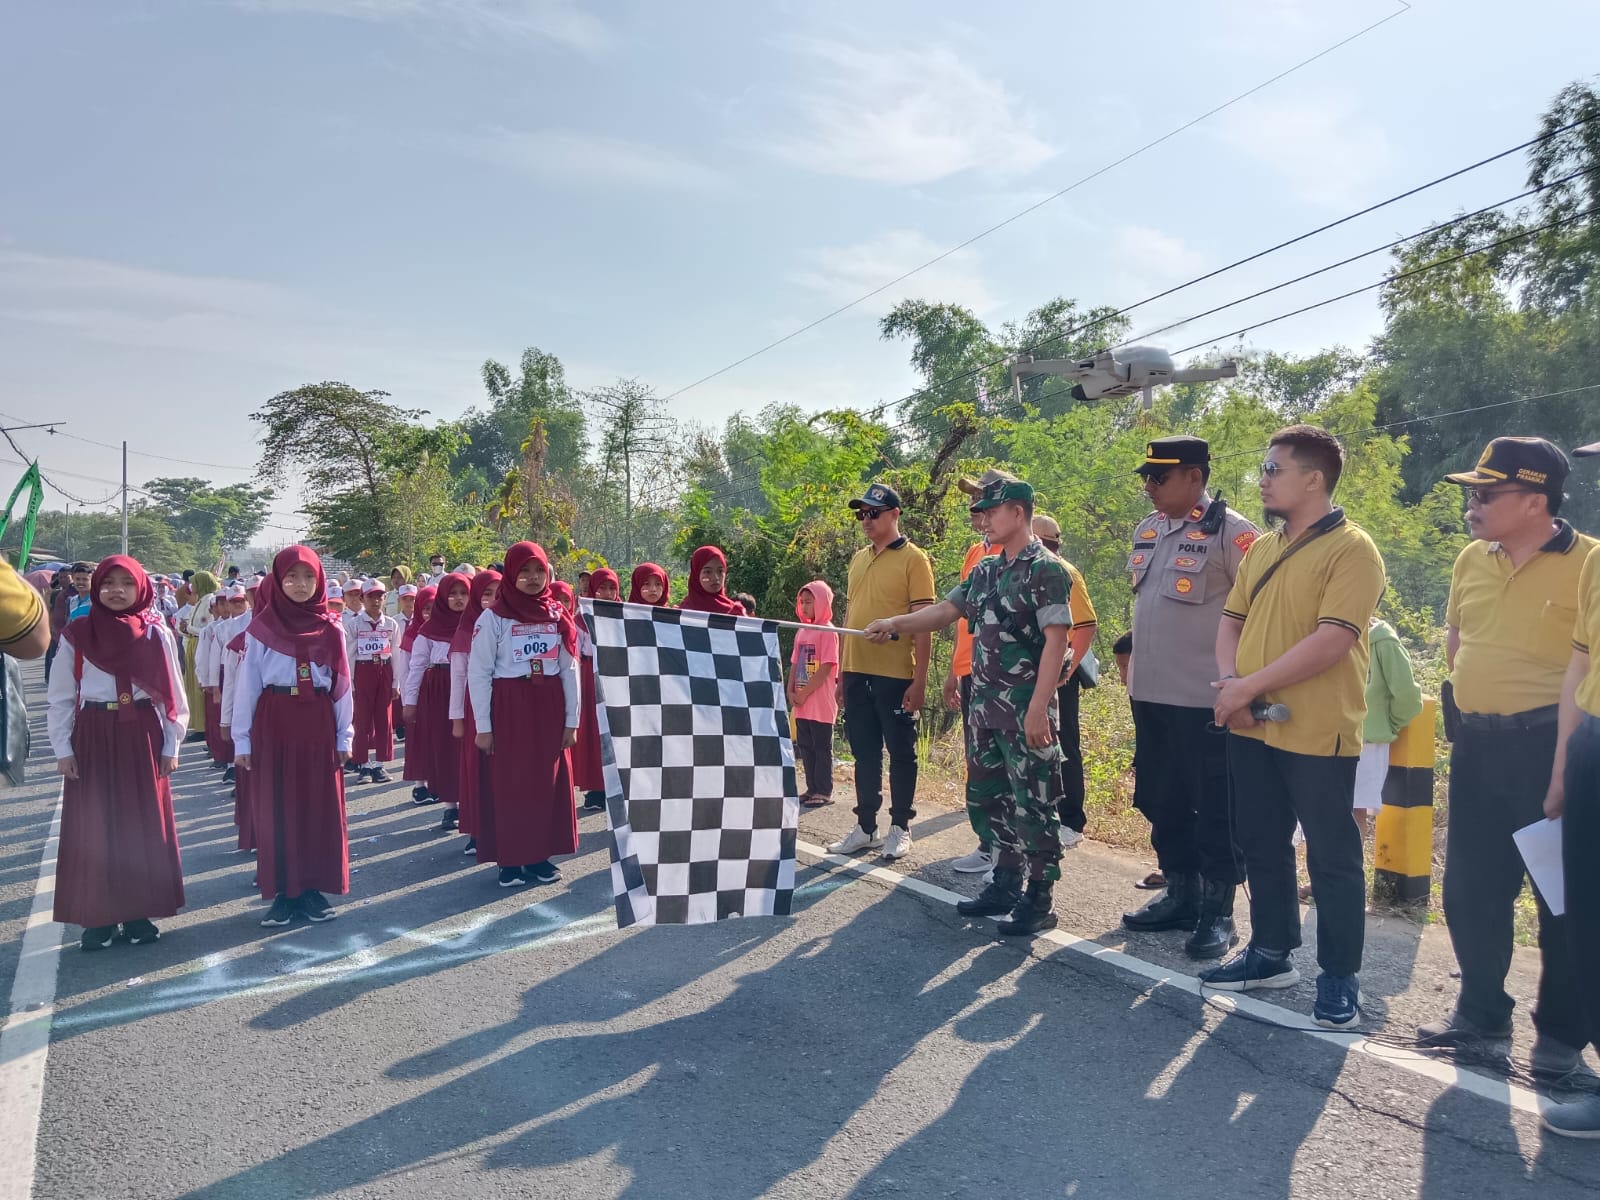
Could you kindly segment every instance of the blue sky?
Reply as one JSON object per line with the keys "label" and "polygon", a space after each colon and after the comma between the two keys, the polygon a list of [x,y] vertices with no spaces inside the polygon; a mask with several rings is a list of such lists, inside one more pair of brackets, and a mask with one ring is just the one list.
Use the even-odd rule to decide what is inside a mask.
{"label": "blue sky", "polygon": [[[256,453],[247,413],[266,397],[304,382],[338,378],[448,418],[480,400],[479,364],[535,344],[561,356],[578,387],[637,376],[665,395],[850,300],[1402,6],[1397,0],[1132,0],[1125,4],[887,2],[669,3],[664,0],[79,0],[9,5],[0,20],[0,417],[8,424],[62,416],[66,434],[132,446],[132,480],[192,472],[227,482],[248,478]],[[679,420],[712,424],[775,401],[869,407],[915,387],[903,347],[878,341],[875,320],[904,295],[965,303],[996,325],[1058,294],[1121,305],[1528,138],[1558,88],[1596,69],[1600,6],[1586,0],[1421,0],[1387,24],[853,310],[673,401]],[[1140,311],[1135,331],[1172,321],[1522,189],[1523,164],[1514,158]],[[1379,278],[1378,257],[1156,339],[1181,347]],[[1379,325],[1368,297],[1263,329],[1245,344],[1304,353],[1335,342],[1362,347]],[[119,472],[115,450],[26,432],[15,436],[69,491],[98,500]],[[292,497],[278,504],[276,540],[298,525]]]}

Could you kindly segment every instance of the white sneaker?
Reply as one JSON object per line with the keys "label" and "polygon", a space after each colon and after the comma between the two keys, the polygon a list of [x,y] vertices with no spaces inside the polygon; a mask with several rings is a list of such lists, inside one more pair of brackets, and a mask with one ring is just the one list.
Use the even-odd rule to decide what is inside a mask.
{"label": "white sneaker", "polygon": [[1076,848],[1084,839],[1084,833],[1063,826],[1060,831],[1061,846],[1064,851]]}
{"label": "white sneaker", "polygon": [[958,873],[980,873],[990,870],[993,865],[992,854],[981,845],[976,850],[967,855],[954,859],[951,864],[951,869]]}
{"label": "white sneaker", "polygon": [[897,826],[892,826],[882,851],[882,857],[887,860],[899,859],[907,854],[913,845],[913,840],[908,830]]}
{"label": "white sneaker", "polygon": [[857,825],[841,840],[827,846],[828,853],[844,855],[854,854],[865,849],[874,849],[882,846],[884,842],[882,838],[868,834]]}

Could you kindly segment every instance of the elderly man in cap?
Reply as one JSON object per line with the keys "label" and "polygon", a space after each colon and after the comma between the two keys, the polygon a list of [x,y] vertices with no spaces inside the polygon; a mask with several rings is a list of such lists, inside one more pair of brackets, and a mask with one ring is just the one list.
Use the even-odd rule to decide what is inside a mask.
{"label": "elderly man in cap", "polygon": [[[1579,595],[1572,654],[1563,680],[1554,768],[1544,802],[1545,816],[1562,819],[1564,877],[1574,881],[1586,878],[1600,859],[1600,669],[1593,652],[1600,647],[1600,550],[1590,551],[1580,574]],[[1592,887],[1571,887],[1567,890],[1564,922],[1582,1020],[1581,1036],[1600,1051],[1600,892]],[[1592,1093],[1574,1101],[1545,1106],[1541,1117],[1546,1129],[1562,1136],[1600,1140],[1600,1093]],[[1599,442],[1573,450],[1574,457],[1585,458],[1600,455]]]}
{"label": "elderly man in cap", "polygon": [[965,619],[973,634],[972,689],[966,734],[968,811],[981,836],[998,850],[993,879],[978,897],[958,903],[958,912],[971,916],[1009,916],[997,925],[1001,934],[1024,935],[1054,927],[1053,884],[1060,876],[1060,821],[1050,787],[1060,747],[1056,734],[1056,691],[1068,650],[1071,581],[1064,564],[1032,535],[1034,492],[1026,482],[1004,477],[986,486],[971,508],[985,514],[990,542],[998,553],[985,559],[939,603],[919,612],[876,620],[864,629],[868,640],[881,645],[897,635],[925,634]]}
{"label": "elderly man in cap", "polygon": [[1136,729],[1134,804],[1151,823],[1151,840],[1168,887],[1163,895],[1122,918],[1126,929],[1141,932],[1192,930],[1185,952],[1200,960],[1219,958],[1236,940],[1233,916],[1236,888],[1243,880],[1242,858],[1233,840],[1229,804],[1226,738],[1207,729],[1213,717],[1216,637],[1226,600],[1242,559],[1260,532],[1255,525],[1208,493],[1210,447],[1201,437],[1173,436],[1148,442],[1144,461],[1135,470],[1154,509],[1134,530],[1128,565],[1134,591],[1133,639],[1127,683]]}
{"label": "elderly man in cap", "polygon": [[[1452,736],[1447,843],[1443,891],[1444,911],[1461,974],[1461,990],[1451,1016],[1418,1027],[1424,1044],[1461,1046],[1510,1038],[1514,1001],[1504,988],[1514,946],[1514,905],[1526,872],[1512,833],[1540,819],[1555,778],[1563,679],[1571,662],[1582,570],[1597,540],[1579,533],[1558,516],[1570,464],[1562,450],[1541,437],[1499,437],[1490,442],[1473,469],[1445,477],[1465,491],[1467,524],[1474,539],[1455,560],[1446,615]],[[1535,1075],[1558,1078],[1578,1066],[1586,1037],[1576,974],[1562,919],[1553,915],[1535,887],[1542,967],[1533,1021],[1537,1034],[1530,1061]]]}
{"label": "elderly man in cap", "polygon": [[[881,847],[884,859],[899,859],[911,850],[910,822],[915,816],[914,801],[918,770],[916,746],[919,714],[924,701],[931,649],[931,634],[925,630],[909,640],[871,642],[859,637],[843,638],[840,690],[846,734],[855,760],[856,826],[844,838],[828,847],[831,853],[848,854]],[[849,568],[846,628],[864,629],[876,620],[927,608],[935,599],[933,572],[927,555],[898,530],[901,502],[895,490],[877,481],[849,503],[869,544],[855,554]],[[877,820],[882,804],[882,760],[886,746],[890,763],[891,827],[886,841],[877,834]]]}

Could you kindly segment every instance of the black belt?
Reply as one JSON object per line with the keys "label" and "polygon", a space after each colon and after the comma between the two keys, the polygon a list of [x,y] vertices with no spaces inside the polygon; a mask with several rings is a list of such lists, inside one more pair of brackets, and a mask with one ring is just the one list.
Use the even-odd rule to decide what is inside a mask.
{"label": "black belt", "polygon": [[1461,712],[1460,717],[1461,728],[1478,732],[1508,732],[1532,730],[1556,725],[1559,715],[1559,704],[1553,704],[1508,715]]}
{"label": "black belt", "polygon": [[446,669],[449,664],[447,663],[432,663],[434,664],[429,664],[426,670],[437,670]]}
{"label": "black belt", "polygon": [[[262,691],[285,695],[300,695],[300,687],[293,685],[287,686],[281,685],[265,685]],[[316,694],[323,695],[328,694],[329,689],[322,687],[314,687],[309,689]]]}
{"label": "black belt", "polygon": [[[107,711],[114,711],[122,706],[122,702],[116,701],[105,702],[95,701],[83,701],[81,707],[88,709]],[[130,702],[133,707],[149,708],[154,707],[149,699],[141,698]]]}

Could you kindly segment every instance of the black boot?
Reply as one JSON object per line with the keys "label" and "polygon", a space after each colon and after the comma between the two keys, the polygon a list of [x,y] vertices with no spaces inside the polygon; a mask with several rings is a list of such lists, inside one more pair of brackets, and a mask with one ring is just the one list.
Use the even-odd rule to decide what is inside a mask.
{"label": "black boot", "polygon": [[1199,960],[1220,959],[1239,939],[1235,931],[1233,912],[1237,886],[1208,879],[1203,880],[1195,932],[1185,943],[1185,951],[1188,957]]}
{"label": "black boot", "polygon": [[1022,871],[1018,868],[996,868],[992,880],[976,898],[957,902],[957,912],[965,916],[993,916],[1011,912],[1021,900]]}
{"label": "black boot", "polygon": [[1168,887],[1163,894],[1133,913],[1124,913],[1121,924],[1127,929],[1140,932],[1152,932],[1178,929],[1195,930],[1198,917],[1200,880],[1197,875],[1185,873],[1175,873],[1168,876]]}
{"label": "black boot", "polygon": [[1056,927],[1058,920],[1052,906],[1053,884],[1042,880],[1030,880],[1025,893],[1014,908],[1007,920],[999,922],[997,926],[998,932],[1003,935],[1030,935]]}

